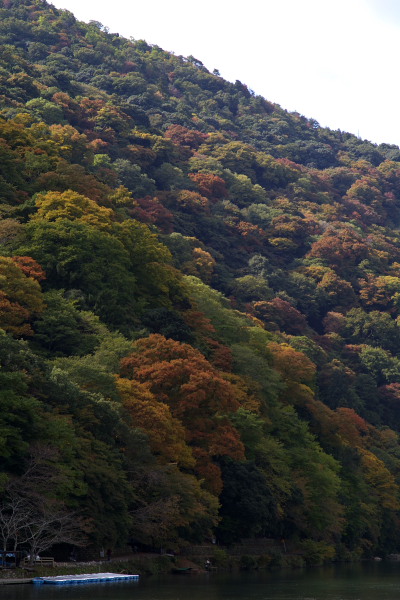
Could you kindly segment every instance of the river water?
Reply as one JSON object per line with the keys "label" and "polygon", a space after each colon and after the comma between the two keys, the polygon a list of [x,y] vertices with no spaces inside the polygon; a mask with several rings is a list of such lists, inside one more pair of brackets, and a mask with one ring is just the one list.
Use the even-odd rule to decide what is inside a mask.
{"label": "river water", "polygon": [[58,586],[44,585],[40,586],[22,585],[0,586],[0,600],[400,600],[400,563],[370,563],[343,565],[290,571],[237,573],[206,573],[187,575],[173,575],[156,578],[142,578],[137,582],[126,582],[87,584]]}

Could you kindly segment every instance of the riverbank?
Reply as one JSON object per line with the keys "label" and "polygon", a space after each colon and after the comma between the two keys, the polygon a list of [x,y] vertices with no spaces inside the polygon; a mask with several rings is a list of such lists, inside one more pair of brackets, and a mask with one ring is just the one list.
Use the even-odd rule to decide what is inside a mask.
{"label": "riverbank", "polygon": [[98,573],[111,570],[116,573],[137,574],[144,576],[149,575],[153,575],[171,572],[174,567],[179,566],[189,566],[200,570],[199,566],[184,559],[176,560],[174,556],[152,554],[137,554],[132,557],[118,557],[108,561],[65,562],[55,563],[53,567],[33,566],[29,568],[0,569],[0,585],[9,585],[19,583],[23,584],[31,582],[33,578],[38,577],[62,575],[76,575],[88,573]]}
{"label": "riverbank", "polygon": [[34,566],[29,568],[7,569],[0,570],[0,584],[28,583],[35,577],[62,575],[77,575],[87,573],[97,573],[107,571],[144,576],[165,574],[175,572],[200,572],[205,570],[206,562],[210,570],[233,571],[239,570],[248,571],[257,570],[296,569],[308,566],[320,566],[324,564],[335,562],[358,562],[362,557],[356,553],[338,556],[331,547],[320,543],[307,541],[307,546],[304,542],[288,551],[284,551],[276,545],[265,545],[259,548],[243,545],[228,550],[215,545],[188,548],[184,555],[145,553],[136,553],[128,555],[113,556],[110,561],[104,560],[95,560],[80,562],[55,562],[54,567],[46,566]]}

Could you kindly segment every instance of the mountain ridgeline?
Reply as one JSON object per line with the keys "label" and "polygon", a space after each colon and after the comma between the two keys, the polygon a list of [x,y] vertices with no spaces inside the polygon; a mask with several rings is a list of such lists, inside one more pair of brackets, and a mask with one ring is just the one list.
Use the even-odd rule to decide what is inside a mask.
{"label": "mountain ridgeline", "polygon": [[[141,40],[126,40],[94,21],[87,24],[41,0],[0,0],[0,495],[0,523],[9,522],[19,501],[49,523],[74,518],[85,535],[84,540],[67,527],[54,538],[37,534],[33,551],[46,549],[54,541],[98,547],[137,546],[175,549],[216,539],[226,546],[250,537],[286,539],[326,559],[380,555],[400,549],[400,155],[398,146],[373,144],[341,131],[333,131],[257,96],[240,81],[230,84],[193,57],[176,56]],[[26,546],[24,524],[17,533],[0,527],[3,547]]]}

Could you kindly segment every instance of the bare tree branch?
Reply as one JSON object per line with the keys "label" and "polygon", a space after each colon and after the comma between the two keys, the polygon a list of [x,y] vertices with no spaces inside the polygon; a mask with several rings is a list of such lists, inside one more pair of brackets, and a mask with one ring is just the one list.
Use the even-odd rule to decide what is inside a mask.
{"label": "bare tree branch", "polygon": [[62,543],[68,543],[78,546],[84,546],[86,541],[84,521],[78,515],[67,510],[61,501],[56,498],[54,491],[64,477],[54,466],[54,450],[43,446],[34,448],[26,470],[21,477],[13,479],[8,485],[3,495],[3,500],[0,504],[0,540],[3,550],[11,550],[15,551],[19,548],[29,548],[32,563],[39,553],[49,549],[55,544]]}

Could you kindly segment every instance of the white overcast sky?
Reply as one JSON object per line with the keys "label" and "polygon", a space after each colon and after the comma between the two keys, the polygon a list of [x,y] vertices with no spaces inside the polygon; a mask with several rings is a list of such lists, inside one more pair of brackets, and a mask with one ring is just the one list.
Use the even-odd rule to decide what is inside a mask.
{"label": "white overcast sky", "polygon": [[287,109],[315,119],[323,126],[350,132],[377,143],[385,142],[400,145],[400,0],[205,0],[194,2],[182,0],[50,0],[55,7],[70,10],[81,21],[95,20],[127,38],[141,39],[183,56],[194,55],[211,71],[216,67],[225,79],[232,81],[239,79],[255,92]]}

